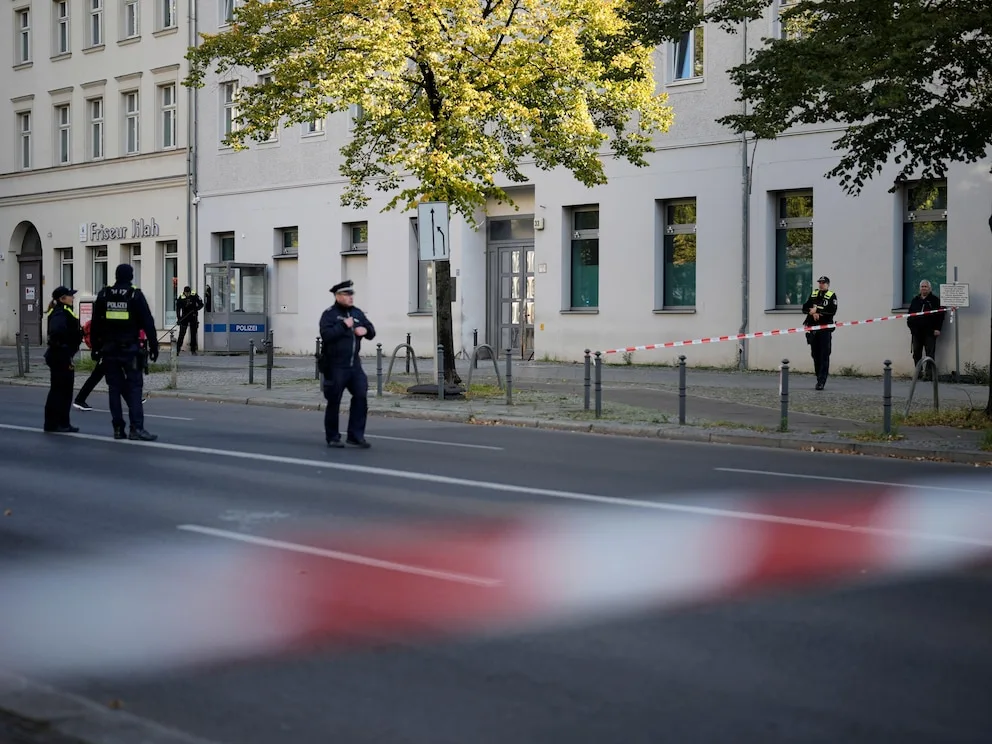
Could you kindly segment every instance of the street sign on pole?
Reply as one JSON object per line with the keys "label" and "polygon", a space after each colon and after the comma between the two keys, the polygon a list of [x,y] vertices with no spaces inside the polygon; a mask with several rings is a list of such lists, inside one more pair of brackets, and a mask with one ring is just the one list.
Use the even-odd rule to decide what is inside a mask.
{"label": "street sign on pole", "polygon": [[939,284],[939,297],[941,304],[946,307],[970,307],[969,283],[955,283],[948,284]]}
{"label": "street sign on pole", "polygon": [[449,229],[449,214],[447,202],[426,202],[418,205],[418,224],[420,255],[420,261],[449,261],[450,250]]}

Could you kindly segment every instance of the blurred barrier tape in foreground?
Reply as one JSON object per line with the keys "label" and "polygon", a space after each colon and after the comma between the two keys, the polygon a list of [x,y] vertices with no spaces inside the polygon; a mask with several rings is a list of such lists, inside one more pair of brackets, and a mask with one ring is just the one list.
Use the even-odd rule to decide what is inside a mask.
{"label": "blurred barrier tape in foreground", "polygon": [[316,530],[270,538],[193,526],[180,527],[194,533],[163,543],[123,546],[96,559],[89,556],[10,567],[0,574],[0,667],[27,673],[59,676],[116,671],[147,673],[182,666],[292,652],[310,646],[359,643],[386,638],[409,640],[528,631],[603,619],[632,612],[719,601],[778,586],[846,579],[871,580],[975,565],[992,557],[992,478],[943,482],[924,487],[833,492],[828,499],[809,500],[808,494],[750,498],[745,494],[693,495],[660,511],[618,507],[526,512],[512,518],[339,532]]}

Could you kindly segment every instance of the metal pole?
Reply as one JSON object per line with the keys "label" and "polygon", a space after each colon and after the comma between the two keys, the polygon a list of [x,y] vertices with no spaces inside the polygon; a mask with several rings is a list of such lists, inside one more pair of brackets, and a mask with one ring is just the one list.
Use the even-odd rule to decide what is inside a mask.
{"label": "metal pole", "polygon": [[595,354],[595,412],[596,418],[600,418],[602,411],[602,352],[598,351]]}
{"label": "metal pole", "polygon": [[[473,344],[474,352],[478,347],[478,329],[473,329]],[[473,354],[473,365],[477,370],[478,364],[477,354]]]}
{"label": "metal pole", "polygon": [[382,397],[383,393],[383,388],[382,347],[382,343],[377,343],[377,397]]}
{"label": "metal pole", "polygon": [[506,351],[506,367],[505,376],[506,398],[506,402],[508,406],[513,404],[512,397],[512,349],[507,348]]}
{"label": "metal pole", "polygon": [[[954,380],[956,384],[960,384],[960,355],[957,311],[956,306],[950,309],[950,321],[954,328],[955,360],[955,373]],[[954,284],[958,284],[958,267],[954,266]]]}
{"label": "metal pole", "polygon": [[25,373],[24,374],[22,351],[22,344],[20,331],[15,334],[15,343],[18,371],[18,377],[23,377]]}
{"label": "metal pole", "polygon": [[410,359],[411,333],[406,333],[406,341],[407,347],[405,351],[406,353],[406,374],[409,375],[410,373]]}
{"label": "metal pole", "polygon": [[585,349],[584,356],[584,410],[590,410],[591,398],[591,349]]}
{"label": "metal pole", "polygon": [[444,388],[445,384],[444,369],[444,350],[443,345],[438,344],[437,349],[437,374],[438,396],[438,400],[444,400]]}
{"label": "metal pole", "polygon": [[274,332],[270,330],[268,333],[267,346],[266,373],[266,389],[271,389],[272,379],[272,372],[274,352]]}
{"label": "metal pole", "polygon": [[789,389],[788,385],[789,381],[789,359],[783,359],[780,371],[781,420],[779,430],[783,432],[788,431],[788,407]]}
{"label": "metal pole", "polygon": [[891,372],[891,360],[885,360],[883,374],[883,433],[887,435],[891,433]]}
{"label": "metal pole", "polygon": [[315,375],[314,379],[319,379],[320,375],[320,366],[321,342],[321,338],[316,336],[315,353]]}
{"label": "metal pole", "polygon": [[686,367],[685,363],[686,357],[682,354],[679,358],[679,424],[684,425],[686,421]]}
{"label": "metal pole", "polygon": [[249,344],[249,385],[254,384],[254,360],[256,352],[255,342],[254,339],[250,339]]}
{"label": "metal pole", "polygon": [[174,331],[170,331],[170,381],[172,389],[176,389],[178,384],[177,380],[178,372],[178,351]]}
{"label": "metal pole", "polygon": [[29,334],[25,333],[22,338],[24,346],[24,369],[25,373],[30,373],[30,349]]}

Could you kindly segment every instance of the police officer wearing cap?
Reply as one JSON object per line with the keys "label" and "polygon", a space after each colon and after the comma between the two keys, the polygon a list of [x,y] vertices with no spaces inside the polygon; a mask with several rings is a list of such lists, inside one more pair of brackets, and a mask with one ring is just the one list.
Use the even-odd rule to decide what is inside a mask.
{"label": "police officer wearing cap", "polygon": [[360,347],[362,339],[375,339],[375,328],[361,310],[354,306],[353,281],[347,280],[333,286],[330,291],[335,294],[335,303],[323,312],[319,326],[321,341],[321,370],[324,376],[323,393],[327,403],[325,410],[325,434],[328,447],[343,448],[339,426],[339,409],[344,391],[348,390],[351,397],[346,443],[354,447],[369,448],[365,435],[368,406],[367,397],[368,381],[361,364]]}
{"label": "police officer wearing cap", "polygon": [[[817,281],[819,287],[812,292],[802,308],[803,312],[807,314],[803,326],[812,326],[832,324],[838,308],[837,295],[829,289],[830,279],[826,276],[820,276]],[[832,349],[832,336],[834,328],[806,331],[807,344],[809,344],[817,381],[815,390],[824,390],[829,372],[829,362]]]}
{"label": "police officer wearing cap", "polygon": [[73,426],[69,423],[74,385],[74,369],[73,358],[79,350],[83,336],[79,321],[72,307],[76,290],[61,285],[52,292],[52,299],[47,312],[47,348],[43,358],[50,370],[50,388],[44,411],[44,431],[56,433],[74,433],[80,430]]}
{"label": "police officer wearing cap", "polygon": [[[137,287],[132,286],[133,268],[128,264],[121,264],[116,268],[114,285],[101,290],[94,304],[91,331],[92,354],[95,360],[103,360],[109,394],[109,402],[115,439],[154,441],[158,437],[145,430],[142,402],[143,371],[140,344],[141,330],[147,335],[150,361],[156,361],[159,354],[159,346],[153,317],[145,297]],[[130,431],[126,434],[121,399],[123,395],[129,409]]]}

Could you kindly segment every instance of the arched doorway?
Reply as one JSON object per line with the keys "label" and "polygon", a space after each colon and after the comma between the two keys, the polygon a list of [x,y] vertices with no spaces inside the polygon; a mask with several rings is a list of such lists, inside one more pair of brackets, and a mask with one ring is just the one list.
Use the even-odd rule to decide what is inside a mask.
{"label": "arched doorway", "polygon": [[[19,301],[18,313],[19,317],[19,332],[27,337],[33,345],[41,345],[43,341],[42,321],[46,305],[44,295],[42,265],[42,244],[40,235],[32,223],[21,223],[15,231],[13,243],[18,250],[19,274],[19,287],[18,291]],[[20,234],[19,247],[17,244]]]}

